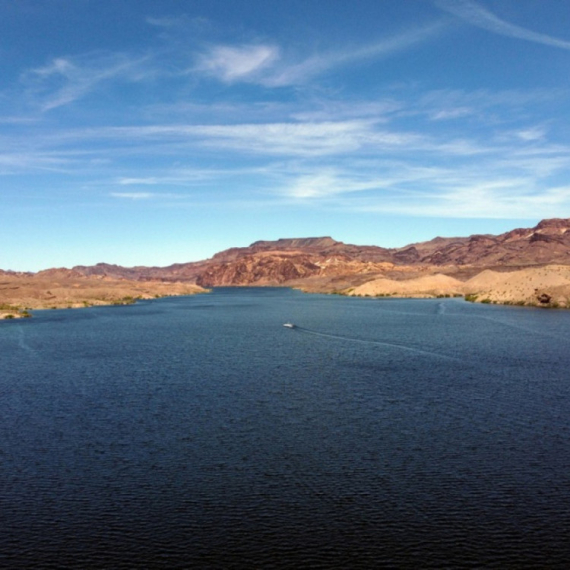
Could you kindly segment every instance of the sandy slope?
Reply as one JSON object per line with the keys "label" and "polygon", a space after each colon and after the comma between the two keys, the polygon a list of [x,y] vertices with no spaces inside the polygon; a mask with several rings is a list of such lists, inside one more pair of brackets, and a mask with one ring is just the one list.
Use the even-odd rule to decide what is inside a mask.
{"label": "sandy slope", "polygon": [[[549,304],[558,304],[564,306],[570,306],[570,267],[562,265],[552,265],[538,268],[527,268],[513,272],[501,273],[485,270],[465,283],[465,293],[478,295],[477,300],[481,301],[487,299],[503,303]],[[547,301],[547,297],[551,298]]]}
{"label": "sandy slope", "polygon": [[391,295],[408,297],[435,296],[445,294],[463,294],[464,283],[452,277],[441,274],[435,274],[407,280],[396,280],[381,278],[365,283],[351,290],[347,291],[347,294],[358,296],[370,296]]}
{"label": "sandy slope", "polygon": [[156,281],[143,282],[96,277],[90,278],[61,273],[54,273],[49,275],[21,276],[4,274],[0,276],[0,318],[4,318],[8,315],[19,316],[24,309],[72,308],[96,305],[127,304],[138,298],[144,299],[174,295],[185,295],[204,292],[203,288],[187,283],[172,283]]}
{"label": "sandy slope", "polygon": [[379,296],[386,295],[406,297],[424,297],[442,295],[470,295],[477,301],[517,304],[570,306],[570,266],[560,265],[549,265],[551,266],[528,268],[509,272],[500,272],[485,270],[465,282],[446,275],[436,274],[402,281],[382,278],[373,280],[351,289],[345,289],[344,294],[361,296]]}

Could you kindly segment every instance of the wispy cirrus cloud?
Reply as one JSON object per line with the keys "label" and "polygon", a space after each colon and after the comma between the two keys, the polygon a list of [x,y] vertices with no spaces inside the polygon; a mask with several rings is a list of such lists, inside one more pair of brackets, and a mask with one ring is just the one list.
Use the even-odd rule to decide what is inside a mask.
{"label": "wispy cirrus cloud", "polygon": [[198,56],[197,63],[190,71],[196,73],[203,73],[227,83],[243,82],[259,84],[268,87],[281,87],[302,84],[319,75],[339,67],[368,60],[383,58],[406,50],[420,43],[436,37],[445,27],[444,23],[439,21],[426,26],[411,29],[366,45],[348,47],[342,50],[331,50],[298,58],[285,52],[278,45],[265,43],[233,45],[217,45],[211,46]]}
{"label": "wispy cirrus cloud", "polygon": [[177,199],[184,198],[184,196],[180,194],[172,193],[150,192],[111,192],[109,195],[114,198],[121,199],[131,200],[135,201],[139,201],[158,199],[162,200],[169,199]]}
{"label": "wispy cirrus cloud", "polygon": [[148,192],[113,192],[109,194],[114,198],[117,198],[133,200],[147,200],[159,195],[154,193]]}
{"label": "wispy cirrus cloud", "polygon": [[[435,37],[444,29],[445,24],[439,21],[422,27],[413,28],[366,45],[359,45],[309,54],[297,54],[285,49],[274,42],[267,42],[208,45],[201,48],[195,47],[185,52],[176,44],[166,40],[163,48],[148,49],[144,54],[139,53],[99,51],[77,55],[64,55],[51,59],[44,65],[22,72],[21,79],[27,101],[42,111],[50,111],[78,101],[97,91],[103,92],[114,85],[122,83],[140,83],[160,77],[172,82],[209,77],[227,84],[246,83],[272,88],[303,85],[318,76],[347,65],[387,57],[406,50]],[[148,18],[147,22],[160,29],[172,28],[179,24],[178,19]],[[188,67],[187,57],[194,57],[194,64]]]}
{"label": "wispy cirrus cloud", "polygon": [[98,52],[74,57],[60,57],[52,59],[48,64],[28,71],[22,77],[28,97],[44,111],[48,111],[73,102],[84,97],[109,81],[118,80],[129,82],[139,82],[155,74],[147,65],[150,56],[134,56],[123,54]]}
{"label": "wispy cirrus cloud", "polygon": [[485,8],[470,0],[436,0],[436,5],[445,11],[456,16],[470,24],[492,32],[506,36],[533,42],[566,50],[570,50],[570,41],[564,40],[540,33],[531,30],[508,22],[500,18]]}
{"label": "wispy cirrus cloud", "polygon": [[404,175],[400,180],[396,179],[372,192],[365,192],[357,195],[339,193],[329,196],[329,207],[351,211],[425,217],[508,219],[545,217],[556,217],[560,211],[566,211],[570,206],[570,186],[564,185],[543,186],[544,181],[534,177],[527,178],[513,175],[489,165],[493,172],[479,173],[470,167],[455,167],[447,172],[433,173],[426,172],[426,177],[406,181]]}
{"label": "wispy cirrus cloud", "polygon": [[497,135],[492,147],[478,147],[476,141],[468,138],[463,142],[478,154],[458,153],[444,137],[433,137],[424,141],[425,146],[414,151],[412,155],[404,150],[391,152],[382,158],[359,154],[359,159],[339,158],[334,166],[309,169],[304,165],[296,172],[289,173],[279,187],[279,194],[296,203],[304,203],[332,210],[429,217],[509,219],[559,216],[561,212],[570,210],[570,187],[564,183],[570,170],[570,149],[548,141],[548,132],[531,126],[525,132],[507,131]]}
{"label": "wispy cirrus cloud", "polygon": [[[51,167],[63,167],[87,180],[92,176],[97,180],[84,183],[91,193],[102,193],[111,199],[178,207],[190,200],[209,204],[214,199],[253,207],[278,208],[287,206],[351,212],[397,213],[418,216],[516,218],[541,216],[549,218],[570,207],[564,180],[570,172],[570,150],[556,138],[556,123],[535,113],[540,106],[552,108],[552,94],[478,91],[442,91],[416,94],[413,98],[406,88],[399,98],[393,89],[388,100],[311,100],[305,104],[269,106],[249,111],[248,106],[226,104],[204,123],[181,120],[181,113],[174,114],[169,122],[54,130],[30,124],[34,137],[22,136],[4,144],[5,155],[12,154],[12,172],[36,171]],[[191,108],[192,118],[201,118],[202,107]],[[463,128],[475,116],[478,128],[471,130]],[[449,114],[433,126],[436,112]],[[496,117],[494,121],[478,120],[487,113]],[[470,113],[453,113],[456,109],[468,109]]]}
{"label": "wispy cirrus cloud", "polygon": [[445,24],[439,21],[422,27],[413,28],[366,45],[348,47],[342,50],[333,50],[320,54],[310,56],[298,62],[291,62],[273,70],[273,72],[264,78],[263,83],[268,86],[275,87],[304,83],[309,79],[336,68],[369,60],[385,58],[407,50],[421,43],[437,37],[445,28]]}
{"label": "wispy cirrus cloud", "polygon": [[59,153],[51,152],[44,152],[32,150],[24,151],[8,151],[0,149],[0,175],[16,174],[24,172],[47,172],[62,173],[68,171],[70,164],[69,158]]}
{"label": "wispy cirrus cloud", "polygon": [[[375,120],[369,118],[360,120],[308,122],[251,123],[204,125],[157,125],[137,127],[116,127],[91,130],[90,137],[118,141],[123,140],[152,141],[163,144],[184,144],[198,148],[226,149],[239,154],[257,156],[288,156],[307,157],[330,156],[369,150],[373,151],[418,148],[440,150],[441,145],[430,142],[429,137],[417,132],[378,128]],[[455,153],[472,153],[480,150],[468,146],[464,140],[448,141],[442,144]]]}
{"label": "wispy cirrus cloud", "polygon": [[161,171],[159,175],[143,177],[133,177],[123,176],[116,179],[113,183],[123,186],[196,186],[213,180],[218,181],[225,176],[234,176],[237,174],[244,174],[259,173],[261,169],[257,168],[231,168],[226,171],[219,169],[189,168],[179,168],[169,168]]}

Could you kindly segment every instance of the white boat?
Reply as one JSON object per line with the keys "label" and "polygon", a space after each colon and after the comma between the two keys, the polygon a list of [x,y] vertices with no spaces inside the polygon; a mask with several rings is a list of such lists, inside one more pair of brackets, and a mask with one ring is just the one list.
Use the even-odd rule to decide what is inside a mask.
{"label": "white boat", "polygon": [[295,328],[295,325],[292,323],[285,323],[283,326],[287,328]]}

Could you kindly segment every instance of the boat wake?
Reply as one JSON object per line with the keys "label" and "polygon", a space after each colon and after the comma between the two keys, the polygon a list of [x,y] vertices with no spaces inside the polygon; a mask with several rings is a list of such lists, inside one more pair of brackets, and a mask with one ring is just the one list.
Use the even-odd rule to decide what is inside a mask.
{"label": "boat wake", "polygon": [[34,357],[39,358],[37,351],[28,344],[26,340],[26,336],[22,325],[19,325],[18,330],[18,345],[21,349],[25,351],[30,355]]}
{"label": "boat wake", "polygon": [[397,348],[401,350],[412,352],[423,355],[453,361],[457,361],[460,359],[435,352],[421,349],[404,344],[384,341],[360,339],[356,338],[330,334],[309,329],[295,325],[295,330],[300,332],[306,334],[343,341],[371,345],[375,345],[384,347]]}
{"label": "boat wake", "polygon": [[482,320],[488,321],[513,329],[528,333],[534,336],[538,335],[559,340],[570,341],[570,337],[539,328],[535,328],[524,326],[514,322],[510,322],[497,318],[479,315],[472,315],[472,316]]}

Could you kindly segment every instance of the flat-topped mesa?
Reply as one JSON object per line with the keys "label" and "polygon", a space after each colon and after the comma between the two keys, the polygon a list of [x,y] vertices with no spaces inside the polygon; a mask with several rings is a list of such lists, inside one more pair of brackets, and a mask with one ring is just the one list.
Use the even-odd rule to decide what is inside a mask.
{"label": "flat-topped mesa", "polygon": [[274,241],[262,240],[252,243],[249,247],[259,250],[260,249],[285,249],[308,248],[315,248],[322,249],[331,247],[337,245],[342,245],[342,243],[335,240],[329,236],[325,236],[323,237],[293,238],[281,238]]}
{"label": "flat-topped mesa", "polygon": [[307,238],[282,238],[273,241],[269,240],[263,240],[257,241],[246,247],[233,247],[215,254],[211,260],[216,263],[224,262],[229,262],[245,256],[261,252],[280,251],[294,250],[313,251],[320,251],[337,246],[343,246],[344,244],[335,240],[330,237],[311,237]]}

